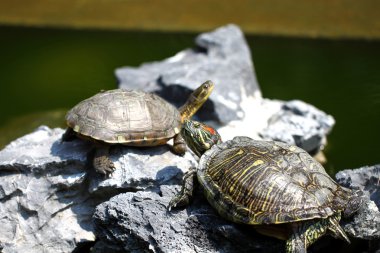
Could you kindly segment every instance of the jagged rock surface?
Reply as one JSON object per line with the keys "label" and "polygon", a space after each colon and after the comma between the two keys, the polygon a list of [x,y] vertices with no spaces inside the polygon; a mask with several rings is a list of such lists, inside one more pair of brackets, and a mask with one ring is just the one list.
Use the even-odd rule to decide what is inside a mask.
{"label": "jagged rock surface", "polygon": [[342,185],[352,189],[362,191],[366,200],[363,206],[351,222],[344,224],[344,228],[347,232],[349,234],[354,237],[370,240],[380,239],[380,214],[379,210],[380,204],[380,165],[373,166],[367,166],[352,170],[344,170],[337,173],[336,176],[337,181]]}
{"label": "jagged rock surface", "polygon": [[202,107],[195,118],[208,122],[219,130],[224,140],[228,140],[237,135],[248,136],[252,138],[264,138],[282,141],[299,146],[311,153],[317,152],[324,143],[325,137],[334,125],[334,121],[332,117],[301,101],[291,101],[287,103],[263,98],[258,84],[249,48],[241,30],[236,25],[228,25],[207,33],[200,34],[195,40],[196,48],[182,51],[172,57],[159,62],[146,63],[138,67],[124,67],[116,70],[116,76],[119,81],[119,88],[138,89],[156,93],[177,106],[182,105],[193,90],[206,80],[212,80],[216,86],[208,101]]}
{"label": "jagged rock surface", "polygon": [[87,156],[90,152],[92,146],[81,140],[61,143],[62,129],[50,129],[46,127],[40,127],[36,131],[13,142],[0,152],[0,247],[4,253],[9,252],[71,252],[81,244],[95,240],[92,218],[95,206],[121,192],[142,190],[163,183],[178,182],[186,170],[195,163],[190,153],[182,157],[173,154],[167,146],[143,149],[122,147],[116,147],[111,150],[111,157],[117,168],[110,178],[105,178],[97,174],[87,166]]}
{"label": "jagged rock surface", "polygon": [[[196,193],[196,197],[193,203],[185,209],[177,209],[169,212],[166,208],[173,195],[180,190],[178,185],[162,185],[158,188],[152,188],[151,191],[121,194],[98,206],[94,216],[97,236],[100,240],[92,253],[107,252],[193,252],[284,252],[284,242],[272,238],[259,235],[249,226],[238,225],[224,220],[211,208],[200,189]],[[352,240],[357,239],[370,240],[372,248],[378,237],[380,221],[378,209],[372,200],[367,199],[357,214],[350,218],[342,220],[341,224]],[[369,246],[364,242],[353,248],[340,241],[325,236],[311,247],[310,252],[323,252],[344,247],[356,252],[368,252]],[[364,180],[362,187],[368,184]]]}
{"label": "jagged rock surface", "polygon": [[265,139],[280,141],[290,144],[296,145],[302,148],[308,152],[314,154],[318,152],[321,146],[325,144],[326,140],[326,136],[330,131],[335,123],[335,121],[332,116],[326,114],[313,106],[298,100],[292,100],[283,104],[280,110],[269,118],[268,125],[264,130],[260,132],[260,136]]}
{"label": "jagged rock surface", "polygon": [[211,102],[207,103],[201,111],[201,116],[203,120],[212,119],[226,124],[232,120],[240,119],[244,118],[244,112],[240,104],[243,96],[261,97],[261,95],[256,78],[249,48],[242,32],[236,25],[229,25],[217,29],[209,33],[203,33],[196,38],[197,49],[189,49],[179,52],[174,56],[160,62],[147,63],[137,68],[129,67],[120,68],[116,70],[116,75],[119,81],[119,88],[136,89],[143,89],[151,92],[155,92],[162,96],[167,100],[177,105],[183,104],[189,93],[206,80],[211,80],[216,83],[218,88],[216,88],[210,98]]}
{"label": "jagged rock surface", "polygon": [[[227,222],[218,216],[198,191],[198,199],[186,209],[180,209],[168,214],[166,207],[169,200],[179,189],[178,185],[183,173],[196,162],[188,154],[183,158],[172,154],[167,146],[143,149],[122,147],[114,147],[111,152],[111,159],[115,162],[117,169],[110,178],[104,178],[94,173],[86,167],[87,156],[91,148],[89,144],[80,140],[64,143],[59,140],[64,130],[41,127],[34,132],[13,142],[0,152],[0,208],[1,214],[0,239],[2,252],[70,252],[83,243],[95,241],[93,224],[91,220],[95,207],[100,203],[95,214],[96,234],[100,239],[92,252],[114,252],[121,251],[149,252],[153,251],[174,252],[178,249],[187,249],[191,252],[242,252],[251,250],[255,252],[276,252],[283,249],[283,242],[259,235],[249,228]],[[347,232],[356,238],[375,239],[378,232],[378,210],[372,201],[367,203],[357,216],[343,224]],[[374,194],[378,185],[378,170],[376,166],[373,170],[359,169],[364,172],[363,180],[346,186],[356,185],[356,189],[371,189],[368,194]],[[347,177],[347,171],[343,171],[338,179]],[[117,193],[123,193],[105,202]],[[355,182],[351,178],[347,182]],[[376,212],[366,212],[371,209]]]}
{"label": "jagged rock surface", "polygon": [[163,185],[158,192],[141,192],[121,194],[98,206],[94,216],[97,232],[102,246],[92,252],[109,252],[113,251],[128,252],[242,252],[282,252],[283,242],[274,239],[266,238],[256,233],[252,229],[245,226],[234,225],[220,218],[203,197],[201,192],[197,193],[202,196],[186,209],[173,210],[169,212],[166,207],[179,188],[172,185]]}
{"label": "jagged rock surface", "polygon": [[356,169],[350,170],[352,169],[343,170],[337,173],[336,176],[337,181],[342,185],[357,190],[361,190],[370,200],[374,201],[377,206],[380,207],[380,164],[378,165],[370,166],[366,166]]}
{"label": "jagged rock surface", "polygon": [[96,240],[92,230],[91,214],[96,205],[88,198],[88,194],[82,190],[86,175],[84,168],[85,164],[87,145],[83,142],[68,146],[59,144],[59,140],[62,130],[51,130],[45,127],[41,127],[35,132],[13,142],[0,152],[0,242],[3,252],[70,252],[79,242]]}

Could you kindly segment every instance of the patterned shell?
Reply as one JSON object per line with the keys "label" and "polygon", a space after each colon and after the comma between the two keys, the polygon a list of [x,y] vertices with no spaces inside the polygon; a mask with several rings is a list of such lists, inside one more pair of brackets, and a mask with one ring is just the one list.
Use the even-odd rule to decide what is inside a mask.
{"label": "patterned shell", "polygon": [[154,94],[134,90],[130,91],[120,89],[116,89],[99,93],[81,102],[74,107],[67,113],[66,118],[67,124],[76,132],[85,137],[89,137],[109,143],[117,143],[130,145],[147,146],[158,145],[162,144],[179,132],[180,126],[180,115],[178,110],[173,106],[158,96]]}
{"label": "patterned shell", "polygon": [[340,186],[333,180],[329,176],[321,165],[317,162],[305,151],[297,147],[274,141],[258,141],[245,137],[235,137],[234,139],[221,144],[215,145],[202,156],[199,164],[198,179],[204,187],[206,195],[209,201],[220,214],[226,218],[239,223],[254,224],[274,224],[318,218],[325,218],[344,209],[351,191]]}

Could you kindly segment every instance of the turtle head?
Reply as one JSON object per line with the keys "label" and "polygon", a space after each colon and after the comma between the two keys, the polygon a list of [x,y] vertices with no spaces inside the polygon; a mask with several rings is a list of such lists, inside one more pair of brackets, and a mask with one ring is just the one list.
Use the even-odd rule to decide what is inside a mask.
{"label": "turtle head", "polygon": [[193,91],[192,95],[198,102],[202,104],[207,100],[214,88],[214,84],[212,81],[208,80],[201,85],[195,90]]}
{"label": "turtle head", "polygon": [[198,156],[201,157],[205,151],[209,149],[215,144],[221,143],[221,138],[218,132],[213,128],[205,124],[195,121],[189,120],[185,120],[181,130],[181,134],[189,148]]}
{"label": "turtle head", "polygon": [[214,84],[212,81],[208,80],[201,85],[195,90],[193,91],[185,104],[180,108],[179,109],[181,116],[182,123],[185,119],[190,119],[197,111],[206,101],[211,94],[214,88]]}

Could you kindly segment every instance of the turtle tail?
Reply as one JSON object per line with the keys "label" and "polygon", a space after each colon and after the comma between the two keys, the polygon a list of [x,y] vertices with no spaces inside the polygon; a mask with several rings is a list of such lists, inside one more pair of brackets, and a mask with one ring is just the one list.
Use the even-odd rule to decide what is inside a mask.
{"label": "turtle tail", "polygon": [[350,244],[350,241],[347,235],[342,228],[339,223],[339,222],[341,218],[341,214],[339,212],[335,214],[326,219],[328,220],[328,228],[329,234],[333,236],[334,238],[341,239],[345,241],[349,244]]}
{"label": "turtle tail", "polygon": [[362,205],[364,200],[362,196],[364,194],[359,190],[354,192],[353,192],[349,199],[343,213],[344,218],[345,217],[349,217],[359,210]]}
{"label": "turtle tail", "polygon": [[350,243],[350,241],[348,237],[339,224],[341,218],[341,214],[342,213],[338,212],[327,218],[316,220],[312,220],[301,222],[297,222],[290,224],[293,233],[290,236],[286,242],[286,253],[307,253],[306,249],[317,240],[327,232],[335,238],[338,238]]}
{"label": "turtle tail", "polygon": [[354,191],[351,190],[344,187],[340,187],[338,191],[336,191],[336,194],[332,203],[335,208],[335,211],[342,211],[343,209],[343,217],[347,218],[348,217],[352,216],[353,214],[359,210],[362,205],[364,200],[362,196],[363,194],[360,190]]}

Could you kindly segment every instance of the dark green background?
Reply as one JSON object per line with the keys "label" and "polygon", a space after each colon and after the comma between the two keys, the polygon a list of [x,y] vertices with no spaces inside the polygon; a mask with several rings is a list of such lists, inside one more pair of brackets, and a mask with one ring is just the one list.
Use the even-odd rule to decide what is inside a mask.
{"label": "dark green background", "polygon": [[[17,137],[29,132],[41,124],[52,126],[64,126],[63,119],[66,110],[81,100],[90,96],[102,89],[111,89],[116,87],[115,68],[123,66],[137,66],[145,62],[164,59],[173,55],[184,48],[193,47],[196,34],[133,32],[47,29],[39,28],[0,27],[0,83],[1,87],[0,100],[0,147]],[[247,40],[251,48],[257,75],[264,97],[287,100],[294,99],[301,99],[334,116],[337,122],[330,135],[326,153],[329,162],[326,167],[330,173],[343,169],[352,168],[379,163],[380,121],[380,76],[379,71],[380,41],[343,41],[251,36],[247,35]]]}

